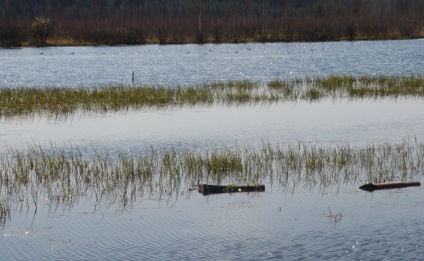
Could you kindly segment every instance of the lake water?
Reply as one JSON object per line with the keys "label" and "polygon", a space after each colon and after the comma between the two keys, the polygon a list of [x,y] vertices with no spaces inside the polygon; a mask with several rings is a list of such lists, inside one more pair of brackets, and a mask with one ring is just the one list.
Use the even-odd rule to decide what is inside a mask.
{"label": "lake water", "polygon": [[9,49],[0,49],[0,87],[29,86],[62,86],[71,87],[82,86],[89,87],[107,84],[130,84],[132,80],[132,72],[134,72],[134,83],[142,84],[170,86],[197,84],[215,81],[241,80],[246,79],[258,82],[266,82],[276,78],[297,78],[334,75],[406,75],[423,73],[424,63],[423,39],[399,41],[333,42],[321,43],[289,43],[243,44],[168,45],[164,46],[152,45],[126,47],[60,47]]}
{"label": "lake water", "polygon": [[85,148],[105,148],[110,151],[139,151],[151,146],[159,148],[167,146],[202,149],[226,146],[231,147],[238,147],[246,145],[259,146],[264,142],[284,144],[294,144],[299,141],[323,145],[348,143],[364,145],[372,143],[399,142],[416,137],[420,140],[424,140],[424,99],[399,98],[398,99],[362,100],[322,100],[318,102],[294,102],[259,105],[196,107],[158,109],[112,113],[104,115],[74,115],[61,119],[41,117],[21,118],[0,120],[0,143],[3,147],[24,148],[34,144],[48,146],[53,143],[59,146],[69,144]]}
{"label": "lake water", "polygon": [[[40,192],[37,210],[26,194],[11,205],[11,219],[1,225],[0,250],[3,259],[12,260],[234,260],[368,260],[372,259],[419,260],[424,256],[424,229],[422,225],[424,188],[414,187],[368,193],[358,189],[365,179],[323,187],[318,184],[312,186],[301,182],[295,186],[266,181],[266,191],[262,193],[242,193],[205,196],[182,185],[176,195],[159,197],[139,194],[134,202],[125,206],[112,195],[99,202],[90,187],[73,201],[57,202]],[[114,154],[124,151],[137,153],[151,147],[194,148],[201,151],[216,147],[257,147],[266,142],[273,144],[294,144],[301,142],[326,146],[349,144],[360,147],[371,144],[400,143],[406,140],[424,141],[424,100],[419,98],[330,100],[235,106],[201,106],[177,108],[150,109],[106,114],[75,114],[68,117],[52,118],[35,116],[0,119],[0,153],[5,154],[8,147],[23,150],[33,143],[47,149],[51,144],[80,147],[85,150],[104,150]],[[268,44],[107,47],[88,47],[30,48],[0,51],[0,86],[94,86],[113,83],[131,83],[131,72],[135,71],[136,83],[171,85],[187,85],[219,80],[245,79],[262,82],[272,79],[339,74],[368,75],[379,74],[386,75],[423,74],[423,40],[406,41]],[[423,173],[415,173],[414,179],[420,181]],[[2,189],[0,199],[9,197]]]}
{"label": "lake water", "polygon": [[[194,191],[170,203],[148,200],[140,201],[129,208],[121,209],[115,205],[96,205],[84,199],[74,206],[44,206],[34,215],[34,210],[16,209],[11,224],[4,226],[0,240],[2,257],[8,260],[114,260],[118,259],[133,260],[192,260],[200,258],[206,260],[316,260],[320,259],[337,260],[363,259],[420,260],[424,254],[422,216],[424,205],[422,201],[424,190],[420,188],[411,188],[392,191],[382,191],[371,194],[352,187],[340,189],[337,195],[334,188],[323,194],[315,190],[298,188],[292,193],[285,192],[277,186],[259,194],[244,194],[204,196]],[[337,220],[330,215],[342,217]]]}

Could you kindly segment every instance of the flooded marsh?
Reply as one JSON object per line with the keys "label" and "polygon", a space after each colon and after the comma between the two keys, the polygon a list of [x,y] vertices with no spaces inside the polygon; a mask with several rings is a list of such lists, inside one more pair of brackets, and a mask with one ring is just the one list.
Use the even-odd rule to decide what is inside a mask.
{"label": "flooded marsh", "polygon": [[[221,45],[206,45],[78,48],[72,56],[63,55],[72,47],[44,49],[44,54],[31,55],[32,49],[17,50],[16,61],[5,54],[10,51],[1,50],[0,55],[10,62],[11,69],[24,59],[37,75],[20,76],[20,69],[0,70],[2,84],[0,88],[0,250],[5,259],[14,260],[38,259],[43,260],[191,260],[195,259],[216,260],[261,260],[420,259],[424,254],[422,219],[424,190],[423,186],[370,192],[363,191],[358,188],[368,182],[424,181],[424,104],[420,44],[423,40],[378,42]],[[196,189],[199,183],[219,185],[265,185],[265,191],[215,194],[205,196]],[[125,76],[135,70],[136,80],[132,85]],[[35,65],[45,62],[50,65],[45,73]],[[82,75],[75,63],[88,70]],[[173,63],[166,62],[171,57],[180,57]],[[52,68],[59,60],[64,67]],[[95,57],[93,51],[107,53]],[[143,70],[143,81],[139,77],[138,70]],[[128,61],[128,51],[134,60]]]}
{"label": "flooded marsh", "polygon": [[[7,248],[17,240],[24,240],[23,249],[33,249],[34,240],[38,241],[36,255],[48,259],[59,259],[77,255],[83,259],[95,259],[107,252],[115,258],[122,257],[122,248],[133,253],[134,257],[156,259],[201,257],[212,260],[240,255],[257,259],[311,257],[317,258],[353,256],[359,258],[384,254],[400,257],[419,257],[423,250],[418,241],[421,232],[412,228],[420,220],[422,188],[418,187],[368,193],[357,188],[368,181],[421,181],[423,171],[423,102],[421,98],[381,98],[376,99],[343,100],[323,99],[316,102],[305,101],[233,106],[216,105],[134,110],[96,114],[76,114],[55,118],[38,115],[2,119],[0,132],[3,145],[1,153],[1,184],[2,228]],[[221,184],[265,184],[265,192],[204,196],[195,190],[198,183]],[[397,241],[388,239],[391,231],[404,217],[405,212],[410,213],[400,235],[407,243],[399,245]],[[190,242],[196,249],[178,244],[182,239]],[[165,247],[163,252],[152,252],[152,248]],[[333,233],[338,234],[339,244],[334,244]],[[322,245],[315,242],[317,238],[324,240]],[[204,234],[209,234],[211,238],[205,241]],[[358,231],[358,224],[367,225]]]}
{"label": "flooded marsh", "polygon": [[266,103],[308,100],[313,101],[324,98],[340,99],[347,98],[418,97],[424,97],[424,79],[418,76],[396,77],[375,77],[332,76],[325,78],[313,78],[289,80],[274,80],[265,85],[261,85],[250,81],[242,81],[206,84],[202,86],[194,86],[171,88],[144,86],[108,86],[88,89],[80,88],[76,89],[64,88],[37,88],[0,89],[0,116],[5,117],[34,114],[61,115],[71,114],[77,111],[92,112],[104,112],[162,106],[209,105],[215,104],[224,105],[237,105],[249,103]]}
{"label": "flooded marsh", "polygon": [[[401,144],[370,145],[363,148],[353,147],[349,145],[320,146],[301,143],[286,146],[265,144],[259,149],[251,147],[233,149],[224,147],[200,152],[174,149],[156,150],[152,148],[137,156],[122,152],[115,156],[111,155],[106,151],[97,151],[91,156],[84,154],[77,148],[72,149],[57,147],[43,148],[36,146],[29,147],[27,153],[15,150],[8,151],[0,158],[1,174],[0,178],[2,195],[1,206],[9,206],[14,202],[37,208],[41,198],[52,202],[75,201],[82,195],[92,194],[96,196],[96,203],[105,200],[120,202],[124,208],[138,197],[176,197],[180,194],[197,188],[197,184],[228,184],[237,185],[244,184],[277,183],[284,189],[301,185],[322,188],[322,193],[326,193],[325,187],[339,186],[343,184],[378,183],[394,181],[408,181],[419,179],[424,170],[424,144],[413,141],[406,141]],[[9,215],[7,207],[2,207],[2,221]]]}

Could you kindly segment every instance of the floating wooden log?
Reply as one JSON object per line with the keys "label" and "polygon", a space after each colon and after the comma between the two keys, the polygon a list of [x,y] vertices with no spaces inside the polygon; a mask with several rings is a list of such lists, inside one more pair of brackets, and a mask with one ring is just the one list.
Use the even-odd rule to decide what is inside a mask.
{"label": "floating wooden log", "polygon": [[219,185],[199,184],[198,187],[198,191],[204,195],[223,193],[227,193],[246,192],[264,192],[265,190],[265,185],[251,185],[241,186],[231,185],[223,186]]}
{"label": "floating wooden log", "polygon": [[398,188],[402,188],[412,186],[419,186],[422,184],[419,182],[393,182],[389,183],[370,183],[360,186],[359,188],[363,190],[371,192],[375,190],[391,189]]}

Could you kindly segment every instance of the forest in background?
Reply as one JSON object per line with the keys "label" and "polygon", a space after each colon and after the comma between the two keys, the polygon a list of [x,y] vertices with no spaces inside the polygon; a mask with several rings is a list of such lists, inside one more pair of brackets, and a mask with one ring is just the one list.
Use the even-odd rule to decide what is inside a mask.
{"label": "forest in background", "polygon": [[[0,0],[0,46],[41,45],[45,44],[56,45],[106,45],[155,43],[164,44],[184,43],[263,42],[320,41],[374,39],[399,39],[424,37],[424,1],[410,0],[32,0]],[[49,18],[50,26],[43,37],[37,38],[33,25],[36,17]]]}

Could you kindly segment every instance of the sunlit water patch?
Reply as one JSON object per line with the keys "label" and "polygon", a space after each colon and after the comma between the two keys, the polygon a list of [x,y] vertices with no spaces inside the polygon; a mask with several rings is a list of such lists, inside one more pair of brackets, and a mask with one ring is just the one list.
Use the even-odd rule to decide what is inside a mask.
{"label": "sunlit water patch", "polygon": [[[84,201],[70,209],[65,205],[54,207],[40,207],[35,216],[32,210],[28,213],[24,210],[15,214],[13,222],[1,228],[2,232],[0,249],[4,258],[21,260],[28,259],[99,259],[152,260],[177,259],[192,260],[200,258],[207,260],[240,259],[248,260],[283,259],[299,259],[306,260],[327,259],[331,260],[350,259],[376,259],[389,257],[395,259],[419,259],[424,253],[424,249],[421,241],[424,231],[420,225],[424,208],[422,203],[423,189],[415,188],[370,193],[361,191],[352,186],[339,188],[338,195],[333,189],[323,195],[317,188],[295,188],[293,193],[278,186],[271,186],[266,192],[257,194],[228,194],[204,197],[195,190],[173,202],[140,201],[125,209],[114,206],[100,206]],[[335,219],[336,214],[342,218]]]}
{"label": "sunlit water patch", "polygon": [[424,58],[422,50],[423,39],[415,40],[387,41],[332,42],[322,43],[269,43],[265,44],[253,43],[246,44],[164,45],[123,46],[115,47],[59,47],[12,49],[0,49],[0,87],[19,86],[81,86],[90,87],[107,84],[131,84],[134,71],[134,83],[141,84],[171,86],[198,84],[215,81],[242,80],[246,79],[259,82],[267,82],[275,78],[303,78],[309,76],[348,75],[400,75],[421,74],[424,67]]}

